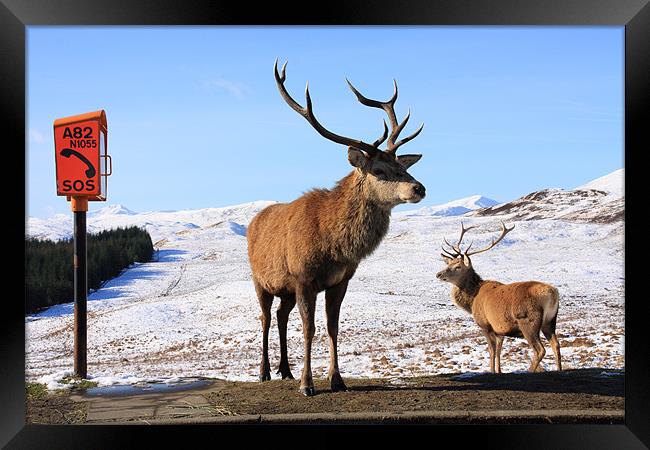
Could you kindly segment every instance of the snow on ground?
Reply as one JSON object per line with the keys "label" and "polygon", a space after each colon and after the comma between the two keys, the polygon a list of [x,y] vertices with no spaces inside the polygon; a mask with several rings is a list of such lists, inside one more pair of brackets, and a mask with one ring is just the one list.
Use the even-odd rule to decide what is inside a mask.
{"label": "snow on ground", "polygon": [[[110,214],[113,223],[147,223],[159,245],[158,261],[135,265],[88,297],[88,374],[101,385],[126,384],[142,381],[172,381],[182,377],[207,377],[252,381],[257,379],[261,354],[260,309],[252,286],[244,229],[255,213],[271,202],[256,202],[234,207],[172,213]],[[434,278],[443,265],[439,250],[443,239],[457,240],[461,218],[416,215],[409,211],[392,214],[390,231],[373,255],[362,262],[350,284],[341,312],[339,339],[339,361],[343,377],[398,377],[489,370],[487,344],[470,316],[453,305],[449,296],[451,286]],[[623,222],[594,224],[545,219],[509,222],[517,226],[494,250],[474,257],[474,267],[485,278],[507,282],[533,279],[554,284],[562,293],[557,328],[562,351],[563,368],[599,367],[624,368],[624,311]],[[26,379],[44,382],[51,387],[64,387],[57,382],[71,373],[73,344],[72,303],[55,306],[26,318]],[[317,329],[312,352],[313,376],[327,376],[328,346],[323,293],[318,296]],[[532,356],[524,340],[507,338],[503,346],[502,369],[506,372],[526,370]],[[302,366],[302,325],[295,308],[288,325],[289,356],[294,376],[299,377]],[[498,217],[461,217],[465,225],[481,224],[467,235],[476,247],[487,243],[499,233]],[[269,346],[273,378],[279,361],[277,324],[274,313]],[[547,344],[546,369],[555,370],[553,355]]]}

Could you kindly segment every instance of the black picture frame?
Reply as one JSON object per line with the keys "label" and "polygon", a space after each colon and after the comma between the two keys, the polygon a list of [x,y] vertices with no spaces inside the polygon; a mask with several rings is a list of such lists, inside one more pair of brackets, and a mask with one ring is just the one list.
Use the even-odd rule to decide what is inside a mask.
{"label": "black picture frame", "polygon": [[[25,183],[10,181],[12,173],[26,170],[25,153],[11,150],[25,147],[26,85],[26,27],[36,25],[344,25],[615,25],[625,27],[625,184],[626,205],[641,198],[641,188],[634,188],[635,181],[643,180],[642,165],[634,162],[648,147],[646,134],[650,65],[650,7],[647,0],[564,0],[528,1],[515,0],[373,1],[336,1],[299,7],[287,3],[269,2],[253,6],[245,2],[155,0],[95,2],[76,0],[0,0],[0,82],[2,115],[0,125],[5,161],[5,199],[17,203],[7,206],[11,216],[26,212],[25,199],[14,193],[16,189],[25,195]],[[413,430],[428,443],[442,443],[449,437],[454,446],[475,442],[483,447],[516,448],[618,448],[650,448],[650,402],[649,339],[646,330],[646,297],[632,295],[642,289],[642,262],[632,263],[630,249],[642,242],[639,209],[626,207],[625,222],[625,330],[625,423],[621,425],[440,425],[409,428],[403,436],[412,437]],[[249,429],[236,426],[209,427],[43,426],[25,424],[25,380],[24,365],[25,347],[24,305],[16,298],[24,295],[24,289],[15,289],[17,293],[3,296],[9,322],[2,330],[0,375],[2,398],[0,413],[2,417],[0,443],[10,448],[125,448],[155,437],[165,440],[172,435],[191,434],[198,446],[200,437],[214,440],[214,435],[229,432],[244,446],[257,435]],[[7,242],[23,242],[26,223],[5,225]],[[380,442],[396,427],[373,427],[354,428]],[[295,429],[256,427],[263,437],[273,430],[293,441]],[[351,428],[326,427],[331,438],[338,432],[349,432]],[[323,431],[322,427],[300,427],[300,431]],[[17,283],[8,272],[6,287]],[[18,272],[18,265],[8,260],[10,269]]]}

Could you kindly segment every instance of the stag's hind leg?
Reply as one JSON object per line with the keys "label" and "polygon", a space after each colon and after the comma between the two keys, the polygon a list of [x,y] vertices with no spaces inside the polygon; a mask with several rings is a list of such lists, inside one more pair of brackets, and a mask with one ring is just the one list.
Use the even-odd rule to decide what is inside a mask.
{"label": "stag's hind leg", "polygon": [[502,347],[505,336],[496,335],[496,373],[502,373],[501,370],[501,364],[500,357],[502,349]]}
{"label": "stag's hind leg", "polygon": [[280,347],[281,355],[279,368],[277,373],[282,375],[282,379],[294,379],[290,369],[290,366],[288,361],[287,340],[287,324],[289,315],[296,303],[295,294],[291,294],[286,296],[282,296],[280,305],[277,310],[276,314],[277,318],[280,341]]}
{"label": "stag's hind leg", "polygon": [[337,346],[338,328],[340,309],[343,300],[348,286],[348,281],[346,280],[326,290],[325,299],[326,297],[326,306],[327,326],[329,338],[330,365],[328,378],[331,384],[331,388],[334,392],[348,390],[339,372]]}
{"label": "stag's hind leg", "polygon": [[262,312],[260,318],[262,325],[263,334],[262,349],[262,358],[260,368],[259,381],[267,381],[271,379],[270,372],[270,366],[268,354],[268,341],[271,319],[271,308],[273,300],[273,296],[262,288],[257,282],[254,282],[256,291]]}
{"label": "stag's hind leg", "polygon": [[530,372],[534,372],[543,371],[540,364],[546,353],[544,346],[541,341],[539,333],[540,328],[540,324],[532,320],[525,318],[519,321],[519,328],[533,351],[533,355],[531,365],[529,369]]}
{"label": "stag's hind leg", "polygon": [[555,331],[555,326],[556,320],[555,317],[552,321],[542,327],[542,331],[544,335],[549,342],[554,354],[558,371],[562,370],[561,362],[561,358],[560,347]]}
{"label": "stag's hind leg", "polygon": [[495,367],[496,347],[497,345],[496,336],[493,331],[489,330],[482,330],[484,335],[488,342],[488,347],[490,359],[490,370],[493,374],[495,371]]}

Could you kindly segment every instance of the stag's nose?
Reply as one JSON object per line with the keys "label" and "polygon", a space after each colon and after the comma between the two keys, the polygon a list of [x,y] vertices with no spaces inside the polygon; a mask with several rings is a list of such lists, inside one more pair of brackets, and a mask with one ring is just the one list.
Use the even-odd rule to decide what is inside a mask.
{"label": "stag's nose", "polygon": [[425,196],[426,189],[425,188],[421,183],[417,183],[414,187],[414,192],[422,198],[426,197]]}

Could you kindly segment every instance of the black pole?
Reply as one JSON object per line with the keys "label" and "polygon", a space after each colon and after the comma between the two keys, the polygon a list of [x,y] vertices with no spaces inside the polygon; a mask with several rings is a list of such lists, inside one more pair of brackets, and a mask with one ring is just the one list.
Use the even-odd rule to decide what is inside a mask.
{"label": "black pole", "polygon": [[86,211],[74,211],[74,325],[74,372],[76,376],[85,379],[87,376],[87,305],[87,258],[86,235]]}

